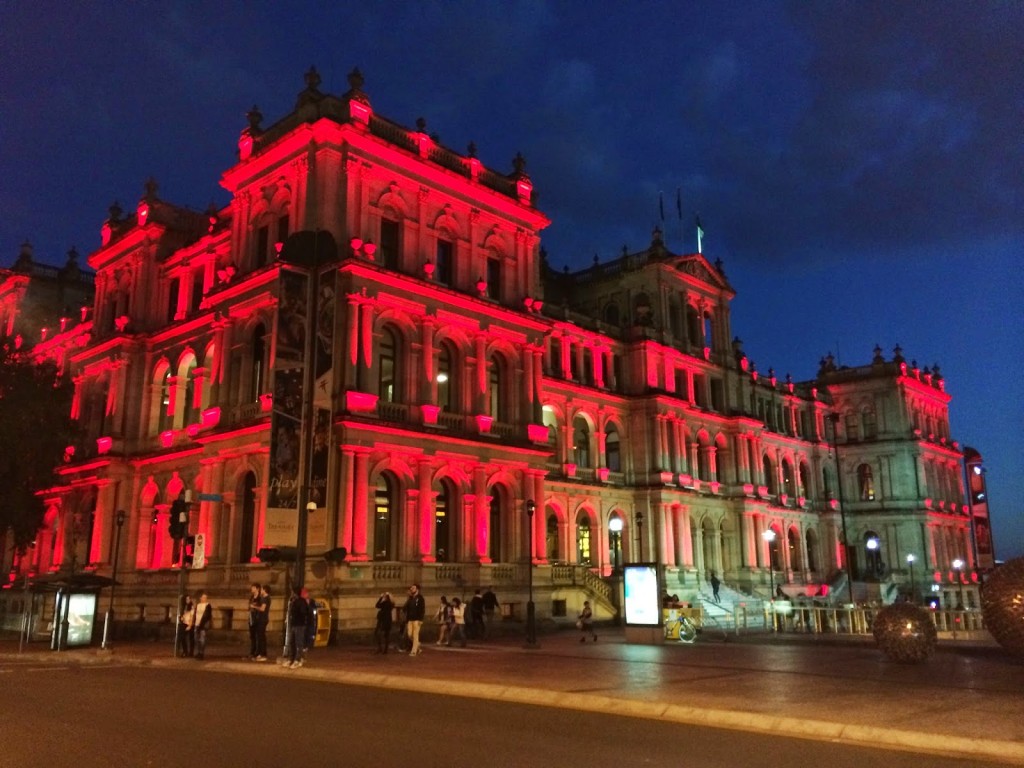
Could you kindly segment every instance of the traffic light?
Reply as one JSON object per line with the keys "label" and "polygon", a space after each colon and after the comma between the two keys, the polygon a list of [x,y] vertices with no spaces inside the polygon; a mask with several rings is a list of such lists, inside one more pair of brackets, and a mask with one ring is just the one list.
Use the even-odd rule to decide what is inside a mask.
{"label": "traffic light", "polygon": [[172,539],[181,539],[186,536],[188,527],[188,504],[179,498],[172,503],[171,508],[168,533]]}

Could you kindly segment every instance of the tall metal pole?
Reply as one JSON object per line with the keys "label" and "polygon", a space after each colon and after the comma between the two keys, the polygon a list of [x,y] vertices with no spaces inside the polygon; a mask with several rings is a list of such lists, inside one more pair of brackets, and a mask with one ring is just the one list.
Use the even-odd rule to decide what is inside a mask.
{"label": "tall metal pole", "polygon": [[113,555],[112,571],[110,591],[110,600],[104,623],[103,637],[100,649],[106,650],[110,648],[110,636],[112,632],[115,615],[114,603],[119,559],[119,552],[122,528],[127,516],[125,510],[118,510],[116,514],[116,524],[115,543]]}
{"label": "tall metal pole", "polygon": [[644,558],[643,553],[643,535],[642,531],[643,527],[643,516],[641,512],[636,512],[635,519],[637,527],[639,550],[639,561],[643,562]]}
{"label": "tall metal pole", "polygon": [[914,563],[916,559],[915,555],[911,553],[906,556],[906,560],[909,568],[910,586],[910,592],[911,602],[916,604],[916,587],[914,577]]}
{"label": "tall metal pole", "polygon": [[530,540],[528,554],[528,591],[526,638],[526,648],[538,648],[536,629],[535,604],[533,598],[533,569],[535,537],[534,532],[534,520],[536,505],[533,499],[529,499],[524,503],[529,522],[529,536]]}
{"label": "tall metal pole", "polygon": [[312,450],[315,437],[314,410],[314,389],[316,382],[316,345],[320,257],[319,250],[319,229],[313,231],[312,253],[307,266],[306,334],[304,355],[305,363],[303,390],[303,406],[301,428],[302,439],[300,469],[302,474],[298,497],[298,513],[294,589],[301,589],[304,585],[309,510],[317,508],[315,502],[310,501],[312,481]]}
{"label": "tall metal pole", "polygon": [[854,603],[852,573],[850,563],[850,550],[842,486],[842,475],[837,443],[839,414],[831,413],[826,416],[832,424],[832,448],[834,452],[836,467],[837,498],[839,503],[843,538],[843,562],[846,575],[850,603]]}

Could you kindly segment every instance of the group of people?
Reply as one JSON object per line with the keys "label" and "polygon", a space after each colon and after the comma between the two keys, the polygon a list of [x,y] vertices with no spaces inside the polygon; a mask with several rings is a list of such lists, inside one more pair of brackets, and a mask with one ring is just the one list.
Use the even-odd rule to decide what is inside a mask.
{"label": "group of people", "polygon": [[[486,638],[486,627],[492,620],[499,605],[498,598],[489,586],[485,592],[477,588],[468,604],[456,597],[449,601],[447,596],[441,596],[440,603],[432,616],[439,630],[436,644],[450,646],[455,642],[466,648],[468,637]],[[402,607],[403,633],[399,635],[399,641],[408,638],[409,655],[416,656],[421,653],[420,635],[426,615],[426,604],[418,583],[409,587],[408,596]],[[376,645],[376,653],[386,654],[389,648],[396,604],[389,592],[383,592],[376,602],[377,615],[374,634]]]}
{"label": "group of people", "polygon": [[[439,629],[436,644],[450,646],[456,642],[466,648],[468,637],[485,638],[500,604],[493,590],[489,586],[485,592],[477,588],[467,605],[458,596],[449,600],[443,594],[433,617]],[[283,663],[290,668],[303,667],[306,652],[314,643],[316,632],[316,607],[305,588],[293,590],[288,603],[287,657]],[[199,594],[197,603],[187,596],[180,617],[179,655],[204,659],[207,633],[212,623],[212,609],[206,592]],[[258,662],[267,662],[267,630],[271,607],[270,591],[267,585],[252,583],[249,588],[248,619],[250,646],[248,659]],[[408,640],[408,654],[415,657],[421,653],[420,634],[426,615],[426,602],[418,584],[412,584],[402,608],[403,625],[399,638]],[[387,654],[389,649],[396,605],[390,593],[385,591],[376,599],[375,653]],[[586,642],[588,636],[598,640],[593,628],[593,616],[589,601],[585,601],[578,616],[577,627],[581,632],[580,642]]]}
{"label": "group of people", "polygon": [[193,601],[192,596],[186,595],[179,619],[178,647],[177,654],[183,657],[189,657],[202,660],[205,655],[207,633],[212,623],[212,609],[207,593],[203,592],[198,595],[197,601]]}

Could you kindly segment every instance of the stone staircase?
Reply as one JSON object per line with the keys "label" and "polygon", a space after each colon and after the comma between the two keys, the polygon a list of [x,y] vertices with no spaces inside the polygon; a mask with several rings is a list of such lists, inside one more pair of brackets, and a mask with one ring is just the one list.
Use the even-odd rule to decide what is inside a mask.
{"label": "stone staircase", "polygon": [[724,583],[720,585],[718,602],[713,600],[713,594],[709,585],[701,582],[696,599],[703,611],[705,633],[709,632],[729,634],[747,630],[762,631],[766,629],[764,601],[735,589]]}

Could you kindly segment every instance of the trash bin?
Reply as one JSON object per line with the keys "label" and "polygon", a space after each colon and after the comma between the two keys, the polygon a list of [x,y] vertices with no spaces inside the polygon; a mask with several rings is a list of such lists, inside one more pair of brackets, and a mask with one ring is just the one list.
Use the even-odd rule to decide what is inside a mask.
{"label": "trash bin", "polygon": [[329,643],[331,631],[332,619],[332,612],[329,604],[326,600],[320,599],[312,599],[313,615],[313,620],[315,628],[315,635],[313,647],[326,647]]}

